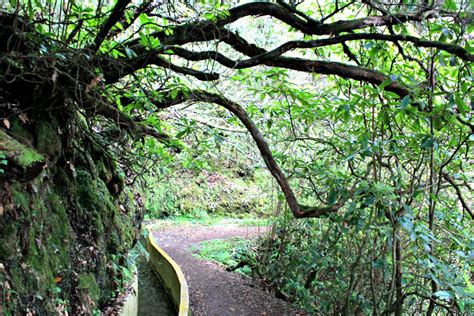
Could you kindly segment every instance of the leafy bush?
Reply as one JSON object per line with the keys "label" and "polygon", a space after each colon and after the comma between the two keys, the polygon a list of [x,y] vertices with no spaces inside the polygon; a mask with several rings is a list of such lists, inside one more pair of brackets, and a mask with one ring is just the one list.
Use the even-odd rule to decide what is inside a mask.
{"label": "leafy bush", "polygon": [[[351,224],[339,222],[328,223],[324,220],[297,221],[283,217],[277,225],[276,238],[261,244],[258,250],[254,253],[257,273],[276,286],[283,295],[295,302],[310,313],[331,314],[353,314],[359,312],[366,314],[380,313],[391,308],[389,304],[391,285],[393,281],[392,229],[376,223],[370,214]],[[434,237],[425,225],[419,223],[413,226],[405,224],[397,238],[401,238],[405,246],[403,262],[404,271],[403,286],[412,290],[406,299],[406,313],[413,314],[426,310],[429,305],[421,303],[415,296],[422,295],[429,295],[429,279],[435,279],[440,290],[435,293],[435,299],[441,304],[452,304],[455,297],[461,312],[466,312],[473,307],[474,297],[474,288],[465,271],[469,271],[471,260],[467,254],[474,251],[474,240],[467,232],[467,228],[454,238],[447,232]],[[428,246],[434,239],[437,253],[435,258],[430,252]]]}

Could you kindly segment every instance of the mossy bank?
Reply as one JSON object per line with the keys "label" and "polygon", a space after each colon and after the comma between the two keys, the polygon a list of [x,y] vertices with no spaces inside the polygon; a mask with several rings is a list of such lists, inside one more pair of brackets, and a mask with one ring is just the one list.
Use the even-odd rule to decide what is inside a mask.
{"label": "mossy bank", "polygon": [[127,281],[128,271],[126,255],[136,239],[143,213],[140,198],[124,184],[124,178],[113,158],[92,139],[66,131],[66,126],[52,115],[23,120],[13,119],[8,121],[8,128],[0,129],[0,154],[3,158],[0,167],[0,257],[1,310],[0,314],[13,315],[28,313],[42,315],[60,314],[66,311],[75,314],[98,314],[117,294]]}

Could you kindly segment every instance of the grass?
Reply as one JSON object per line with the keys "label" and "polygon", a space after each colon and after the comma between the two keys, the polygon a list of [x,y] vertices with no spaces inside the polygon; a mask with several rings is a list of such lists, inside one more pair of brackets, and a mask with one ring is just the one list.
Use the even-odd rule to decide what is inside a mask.
{"label": "grass", "polygon": [[[202,242],[197,246],[193,247],[194,256],[206,260],[215,262],[227,267],[234,267],[243,259],[248,252],[250,247],[253,245],[254,241],[250,239],[246,239],[239,237],[233,237],[235,238],[221,239],[216,239]],[[249,274],[250,270],[247,266],[236,270],[238,272]]]}

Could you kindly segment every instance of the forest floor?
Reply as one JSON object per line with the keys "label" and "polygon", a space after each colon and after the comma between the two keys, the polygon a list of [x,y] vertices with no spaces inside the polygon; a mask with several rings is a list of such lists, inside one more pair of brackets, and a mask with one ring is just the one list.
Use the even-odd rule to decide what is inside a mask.
{"label": "forest floor", "polygon": [[286,301],[276,298],[274,293],[264,287],[259,281],[234,272],[227,272],[224,267],[216,263],[203,260],[193,255],[193,250],[202,241],[235,237],[251,238],[267,232],[267,227],[244,227],[234,224],[211,226],[185,224],[176,226],[153,226],[153,235],[159,246],[165,250],[180,266],[188,283],[190,296],[191,308],[194,315],[303,315],[303,313]]}

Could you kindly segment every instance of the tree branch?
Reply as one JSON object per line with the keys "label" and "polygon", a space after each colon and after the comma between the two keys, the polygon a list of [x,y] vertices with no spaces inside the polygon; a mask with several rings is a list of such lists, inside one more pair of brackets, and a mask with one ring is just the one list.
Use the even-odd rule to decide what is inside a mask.
{"label": "tree branch", "polygon": [[280,56],[289,51],[299,48],[314,48],[344,43],[348,41],[361,40],[373,40],[395,42],[401,41],[413,43],[416,47],[435,48],[446,51],[466,61],[474,61],[474,55],[458,45],[448,44],[436,41],[423,40],[414,36],[392,34],[366,33],[357,33],[353,34],[347,34],[323,39],[307,41],[289,41],[270,51],[262,53],[250,59],[244,61],[240,61],[239,64],[245,65],[246,67],[258,65],[263,60],[268,60]]}
{"label": "tree branch", "polygon": [[296,7],[294,7],[284,1],[280,0],[276,0],[277,3],[282,6],[290,12],[294,13],[294,14],[299,16],[306,20],[308,24],[308,22],[314,25],[320,24],[321,22],[315,20],[310,17],[302,12],[297,10]]}
{"label": "tree branch", "polygon": [[451,177],[451,176],[446,173],[443,172],[442,176],[455,190],[459,200],[460,201],[463,208],[465,210],[469,213],[472,219],[474,219],[474,213],[470,206],[469,206],[468,202],[466,202],[459,187],[454,181]]}
{"label": "tree branch", "polygon": [[[216,21],[200,21],[176,26],[173,30],[173,34],[169,35],[162,31],[151,34],[153,37],[157,38],[165,45],[180,45],[193,42],[216,40],[226,33],[224,26],[248,16],[271,16],[304,33],[310,35],[331,35],[377,26],[387,26],[400,24],[410,21],[421,21],[433,17],[435,12],[423,10],[415,13],[403,13],[391,15],[371,16],[350,20],[343,20],[332,23],[322,23],[316,22],[312,19],[305,20],[300,17],[283,6],[273,3],[257,2],[253,2],[238,6],[229,10],[229,15]],[[137,38],[128,42],[127,45],[134,47],[140,42]]]}
{"label": "tree branch", "polygon": [[[212,51],[202,52],[192,52],[182,48],[173,47],[172,49],[175,54],[186,59],[195,61],[199,60],[212,59],[217,61],[226,67],[239,69],[251,67],[259,64],[301,71],[311,73],[316,73],[330,75],[336,75],[348,79],[352,79],[379,85],[388,80],[389,77],[377,71],[362,67],[345,64],[337,62],[332,62],[312,60],[290,57],[282,57],[265,59],[264,53],[242,62],[234,61],[223,55],[217,52]],[[385,90],[394,92],[400,96],[404,96],[409,95],[410,91],[397,82],[392,82],[385,87]],[[248,50],[242,47],[240,42],[238,46],[240,52],[251,55],[254,48],[250,47]]]}
{"label": "tree branch", "polygon": [[95,115],[98,114],[113,121],[120,127],[127,131],[132,137],[139,139],[144,136],[151,136],[167,146],[172,147],[178,151],[182,149],[180,148],[170,142],[171,137],[163,132],[159,132],[155,129],[139,121],[137,121],[105,102],[99,97],[97,98],[85,95],[83,97],[84,105],[83,107],[89,112],[93,111]]}
{"label": "tree branch", "polygon": [[124,15],[116,22],[118,22],[122,24],[123,29],[116,28],[107,34],[106,38],[112,38],[121,32],[129,28],[142,13],[149,14],[153,11],[153,9],[157,7],[157,5],[152,5],[153,1],[154,0],[148,0],[143,2],[137,7],[136,7],[131,18],[127,21],[127,20]]}
{"label": "tree branch", "polygon": [[104,58],[101,62],[105,80],[107,84],[115,83],[121,78],[136,72],[137,70],[145,68],[151,65],[155,65],[160,67],[169,69],[175,72],[187,75],[190,75],[202,81],[211,81],[219,79],[219,74],[213,73],[207,73],[176,65],[162,58],[156,52],[150,51],[152,52],[145,53],[133,58],[122,60]]}
{"label": "tree branch", "polygon": [[118,0],[107,20],[102,26],[99,30],[98,34],[94,40],[94,43],[91,49],[95,52],[97,51],[102,43],[106,38],[111,29],[122,17],[127,6],[132,0]]}
{"label": "tree branch", "polygon": [[285,197],[289,207],[295,217],[297,218],[320,217],[335,212],[345,204],[345,200],[340,199],[336,204],[328,206],[317,206],[311,207],[298,204],[297,200],[286,177],[276,162],[266,141],[258,128],[242,107],[238,104],[222,96],[204,91],[192,91],[188,93],[179,92],[173,99],[171,94],[167,95],[161,100],[157,100],[153,103],[160,109],[166,108],[188,101],[197,101],[217,104],[225,108],[232,113],[237,116],[250,133],[255,142],[266,165],[272,175],[276,180],[280,187]]}

